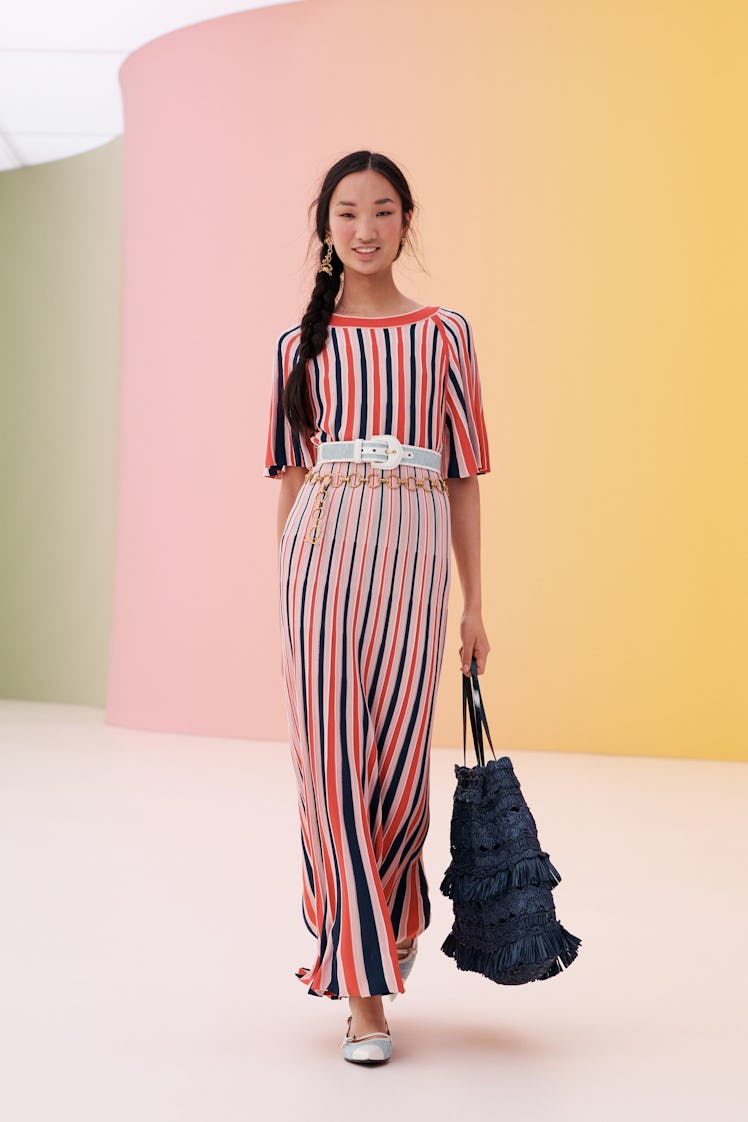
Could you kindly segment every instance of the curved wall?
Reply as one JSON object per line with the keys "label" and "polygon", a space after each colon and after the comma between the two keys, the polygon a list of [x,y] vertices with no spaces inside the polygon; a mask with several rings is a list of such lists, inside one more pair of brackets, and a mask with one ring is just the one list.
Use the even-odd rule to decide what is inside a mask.
{"label": "curved wall", "polygon": [[[485,687],[497,748],[739,757],[748,742],[740,656],[745,654],[747,537],[731,512],[744,501],[745,442],[738,418],[746,403],[732,309],[738,305],[739,257],[731,255],[731,229],[745,198],[746,170],[731,138],[744,125],[737,52],[745,22],[737,4],[714,13],[697,4],[461,4],[383,0],[374,9],[342,0],[309,0],[191,26],[150,43],[128,58],[121,69],[125,114],[123,327],[116,584],[107,713],[109,722],[174,731],[285,739],[275,593],[277,482],[262,477],[273,345],[277,332],[298,321],[308,286],[306,210],[321,172],[344,151],[365,146],[384,151],[403,164],[424,207],[419,224],[430,273],[401,272],[401,285],[413,298],[463,310],[473,322],[482,374],[493,469],[483,480],[485,616],[492,647]],[[454,567],[448,645],[433,743],[459,744],[459,584]]]}

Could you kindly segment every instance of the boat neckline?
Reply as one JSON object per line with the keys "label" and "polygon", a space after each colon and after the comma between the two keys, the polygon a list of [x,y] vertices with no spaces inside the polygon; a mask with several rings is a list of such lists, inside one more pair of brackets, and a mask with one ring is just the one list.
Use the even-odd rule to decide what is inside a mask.
{"label": "boat neckline", "polygon": [[341,326],[359,324],[370,326],[387,326],[419,321],[428,318],[438,311],[438,306],[424,306],[407,312],[391,315],[370,317],[358,315],[347,315],[334,312],[331,317],[329,322],[331,326]]}

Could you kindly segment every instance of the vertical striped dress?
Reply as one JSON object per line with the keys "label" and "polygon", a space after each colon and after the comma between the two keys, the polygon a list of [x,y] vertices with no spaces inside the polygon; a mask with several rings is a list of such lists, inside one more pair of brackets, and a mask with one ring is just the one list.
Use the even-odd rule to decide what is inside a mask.
{"label": "vertical striped dress", "polygon": [[[302,919],[316,941],[316,958],[294,972],[312,995],[336,998],[404,992],[395,943],[422,933],[430,922],[430,904],[422,851],[429,824],[429,756],[435,700],[443,657],[451,563],[448,478],[488,473],[490,466],[479,373],[470,324],[463,314],[440,307],[427,307],[381,319],[332,314],[324,350],[306,366],[316,424],[314,434],[301,438],[291,430],[282,408],[282,392],[299,350],[300,324],[281,333],[276,345],[264,476],[278,479],[291,464],[309,469],[281,534],[278,564],[282,659],[291,755],[297,786],[301,845]],[[441,473],[404,463],[386,471],[370,463],[328,462],[315,467],[319,443],[393,433],[401,442],[434,449],[441,454]]]}

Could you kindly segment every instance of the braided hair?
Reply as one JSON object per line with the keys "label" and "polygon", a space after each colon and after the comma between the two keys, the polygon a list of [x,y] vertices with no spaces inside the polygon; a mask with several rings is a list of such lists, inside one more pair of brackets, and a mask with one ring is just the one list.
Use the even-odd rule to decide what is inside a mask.
{"label": "braided hair", "polygon": [[[301,436],[314,432],[313,412],[306,377],[307,363],[321,352],[325,346],[329,322],[333,312],[343,273],[343,265],[333,246],[331,258],[332,276],[318,270],[311,297],[301,321],[300,341],[295,363],[288,378],[283,394],[283,408],[291,429]],[[312,201],[310,211],[316,206],[315,229],[320,242],[319,259],[321,265],[324,256],[330,201],[337,184],[348,174],[372,168],[386,177],[399,195],[404,215],[413,211],[415,206],[410,189],[403,174],[394,162],[384,155],[361,149],[341,158],[326,173],[317,198]],[[396,256],[400,255],[402,244]]]}

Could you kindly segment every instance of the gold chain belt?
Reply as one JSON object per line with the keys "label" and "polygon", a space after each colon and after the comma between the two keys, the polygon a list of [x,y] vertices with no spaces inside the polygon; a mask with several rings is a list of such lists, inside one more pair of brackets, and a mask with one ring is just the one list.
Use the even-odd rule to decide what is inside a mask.
{"label": "gold chain belt", "polygon": [[408,491],[414,492],[421,488],[428,491],[436,490],[447,493],[447,484],[443,477],[434,474],[421,478],[411,475],[398,476],[394,471],[384,472],[370,472],[365,475],[359,472],[343,473],[322,472],[313,467],[306,475],[305,482],[319,483],[321,490],[315,501],[312,511],[312,524],[308,535],[305,540],[311,544],[315,544],[324,502],[330,486],[338,487],[347,482],[352,487],[367,485],[374,489],[384,485],[390,489],[404,488]]}

